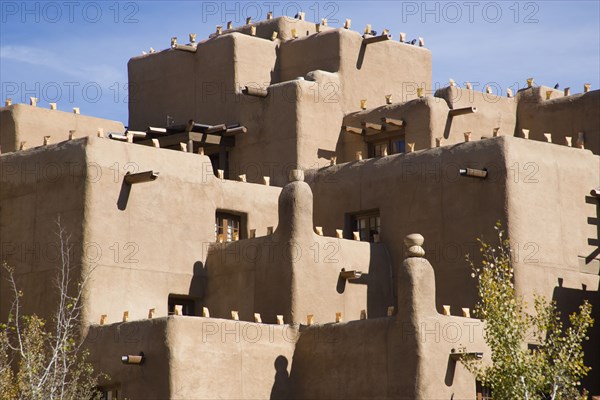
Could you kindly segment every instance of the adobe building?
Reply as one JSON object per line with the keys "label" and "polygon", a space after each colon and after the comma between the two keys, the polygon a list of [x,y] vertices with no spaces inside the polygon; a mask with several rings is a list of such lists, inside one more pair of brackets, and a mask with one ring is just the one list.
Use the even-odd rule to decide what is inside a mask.
{"label": "adobe building", "polygon": [[[10,103],[0,110],[0,258],[15,268],[19,286],[24,290],[24,312],[50,316],[56,295],[50,284],[58,261],[57,219],[70,236],[73,263],[78,275],[88,277],[84,295],[82,327],[95,369],[113,377],[101,387],[107,398],[153,399],[248,398],[305,398],[476,399],[485,394],[459,361],[465,351],[489,359],[481,321],[470,316],[478,297],[465,254],[478,255],[477,236],[495,239],[494,223],[501,221],[513,245],[516,290],[530,301],[535,292],[557,301],[562,311],[571,312],[586,298],[593,303],[597,322],[600,256],[600,90],[574,94],[536,85],[532,80],[515,95],[499,96],[455,84],[433,91],[430,52],[423,41],[414,45],[392,39],[386,32],[377,36],[305,21],[301,14],[298,19],[283,17],[222,28],[205,40],[181,44],[174,37],[169,49],[132,58],[128,65],[131,94],[129,125],[36,106]],[[598,323],[586,348],[587,364],[594,368],[584,384],[594,396],[600,394]],[[8,314],[10,293],[2,270],[0,321]]]}

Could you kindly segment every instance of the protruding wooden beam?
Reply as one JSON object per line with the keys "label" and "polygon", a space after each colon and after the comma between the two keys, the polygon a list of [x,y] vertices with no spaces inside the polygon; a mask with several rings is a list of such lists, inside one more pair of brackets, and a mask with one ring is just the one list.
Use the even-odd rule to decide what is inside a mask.
{"label": "protruding wooden beam", "polygon": [[309,326],[313,325],[314,321],[314,315],[312,314],[307,314],[307,325]]}
{"label": "protruding wooden beam", "polygon": [[564,144],[569,147],[572,147],[572,137],[568,136],[567,137],[566,135]]}
{"label": "protruding wooden beam", "polygon": [[73,107],[73,113],[79,115],[80,113],[80,108],[78,107]]}
{"label": "protruding wooden beam", "polygon": [[425,42],[424,38],[420,37],[418,39],[419,47],[423,47],[425,46]]}
{"label": "protruding wooden beam", "polygon": [[493,137],[498,137],[499,135],[499,133],[500,127],[495,127],[497,128],[493,128]]}
{"label": "protruding wooden beam", "polygon": [[468,308],[462,308],[462,313],[463,317],[470,318],[470,309]]}
{"label": "protruding wooden beam", "polygon": [[12,98],[7,98],[5,101],[5,106],[8,107],[12,105],[13,103]]}
{"label": "protruding wooden beam", "polygon": [[271,41],[275,41],[276,40],[278,36],[278,32],[277,31],[273,31],[271,37]]}
{"label": "protruding wooden beam", "polygon": [[367,45],[380,42],[392,40],[390,39],[392,38],[388,35],[378,35],[380,36],[375,36],[367,37],[363,39],[363,45]]}
{"label": "protruding wooden beam", "polygon": [[415,144],[414,142],[405,143],[407,144],[407,153],[411,153],[415,151]]}
{"label": "protruding wooden beam", "polygon": [[273,18],[273,12],[271,11],[270,10],[267,14],[267,20],[272,20]]}
{"label": "protruding wooden beam", "polygon": [[362,155],[362,151],[356,151],[355,154],[355,160],[358,161],[362,160],[363,159]]}
{"label": "protruding wooden beam", "polygon": [[465,108],[450,109],[448,115],[449,117],[453,117],[463,115],[469,114],[478,112],[476,107],[463,107]]}
{"label": "protruding wooden beam", "polygon": [[128,322],[129,318],[129,313],[128,311],[124,311],[123,313],[122,322]]}
{"label": "protruding wooden beam", "polygon": [[76,134],[76,130],[69,130],[69,134],[68,139],[71,140],[75,139]]}
{"label": "protruding wooden beam", "polygon": [[507,97],[510,98],[514,97],[513,96],[513,93],[511,89],[509,88],[507,88],[506,93],[507,93]]}
{"label": "protruding wooden beam", "polygon": [[337,157],[335,156],[331,156],[330,159],[330,164],[331,166],[336,165],[337,161]]}
{"label": "protruding wooden beam", "polygon": [[107,323],[107,316],[108,315],[104,314],[100,316],[100,325],[103,325]]}
{"label": "protruding wooden beam", "polygon": [[276,318],[277,324],[280,325],[284,325],[284,319],[283,315],[277,315]]}
{"label": "protruding wooden beam", "polygon": [[346,19],[344,24],[344,28],[346,29],[350,29],[351,27],[351,19]]}
{"label": "protruding wooden beam", "polygon": [[254,313],[254,319],[255,323],[262,323],[262,318],[260,313]]}
{"label": "protruding wooden beam", "polygon": [[270,186],[270,177],[268,176],[263,176],[263,184],[266,186]]}
{"label": "protruding wooden beam", "polygon": [[546,98],[546,100],[550,100],[553,93],[553,90],[549,90],[545,92]]}
{"label": "protruding wooden beam", "polygon": [[171,48],[175,48],[177,45],[177,37],[172,37],[171,40]]}
{"label": "protruding wooden beam", "polygon": [[401,43],[405,43],[406,41],[406,33],[402,32],[400,32],[399,36],[399,40]]}
{"label": "protruding wooden beam", "polygon": [[188,144],[183,142],[178,143],[180,144],[180,150],[184,152],[187,152],[188,151],[187,147],[188,149]]}
{"label": "protruding wooden beam", "polygon": [[320,236],[323,236],[323,227],[319,226],[315,226],[315,233]]}
{"label": "protruding wooden beam", "polygon": [[218,169],[217,172],[217,177],[222,180],[224,179],[224,173],[225,171],[221,169]]}
{"label": "protruding wooden beam", "polygon": [[249,232],[249,238],[255,238],[256,236],[256,229],[250,229]]}
{"label": "protruding wooden beam", "polygon": [[360,312],[360,320],[366,320],[367,318],[367,313],[365,309],[362,309]]}
{"label": "protruding wooden beam", "polygon": [[229,137],[234,136],[238,134],[242,134],[247,133],[247,128],[244,126],[240,126],[238,127],[232,128],[228,128],[223,134],[222,136],[227,137]]}
{"label": "protruding wooden beam", "polygon": [[393,306],[389,306],[387,309],[387,314],[388,318],[389,316],[393,316],[395,312],[395,307]]}
{"label": "protruding wooden beam", "polygon": [[365,133],[363,129],[350,126],[343,126],[342,129],[349,133],[359,134],[363,134]]}
{"label": "protruding wooden beam", "polygon": [[361,99],[360,102],[360,109],[362,110],[366,110],[367,100],[365,99]]}
{"label": "protruding wooden beam", "polygon": [[298,37],[297,29],[296,28],[292,28],[291,31],[291,35],[292,39],[297,39]]}
{"label": "protruding wooden beam", "polygon": [[39,99],[34,97],[30,97],[30,106],[37,107],[37,102],[38,104]]}
{"label": "protruding wooden beam", "polygon": [[357,241],[360,241],[360,232],[358,231],[353,231],[353,239]]}
{"label": "protruding wooden beam", "polygon": [[250,35],[252,36],[256,36],[256,28],[257,30],[256,26],[251,26],[250,31]]}
{"label": "protruding wooden beam", "polygon": [[386,103],[387,105],[392,104],[392,94],[387,94],[389,95],[385,95]]}
{"label": "protruding wooden beam", "polygon": [[442,144],[443,137],[437,137],[436,140],[436,147],[441,147],[441,142]]}
{"label": "protruding wooden beam", "polygon": [[450,316],[451,314],[451,306],[449,305],[443,305],[443,315]]}
{"label": "protruding wooden beam", "polygon": [[467,90],[472,90],[473,88],[471,82],[466,82],[465,86]]}
{"label": "protruding wooden beam", "polygon": [[564,89],[564,96],[566,97],[570,96],[570,87],[568,87]]}
{"label": "protruding wooden beam", "polygon": [[591,84],[589,83],[585,83],[584,86],[584,93],[588,93],[589,92],[591,88]]}
{"label": "protruding wooden beam", "polygon": [[362,121],[361,124],[361,126],[365,129],[371,129],[375,130],[380,131],[384,130],[384,126],[380,124],[377,124],[369,122]]}
{"label": "protruding wooden beam", "polygon": [[175,305],[174,308],[174,315],[180,316],[183,315],[183,305]]}
{"label": "protruding wooden beam", "polygon": [[464,141],[466,142],[470,142],[471,134],[471,132],[465,132],[463,133],[464,137]]}
{"label": "protruding wooden beam", "polygon": [[239,321],[239,315],[238,311],[232,310],[231,312],[231,316],[232,320]]}
{"label": "protruding wooden beam", "polygon": [[247,182],[246,178],[246,174],[240,174],[238,177],[239,181],[242,182]]}
{"label": "protruding wooden beam", "polygon": [[102,128],[98,128],[97,133],[97,137],[100,138],[105,138],[105,136],[104,129]]}
{"label": "protruding wooden beam", "polygon": [[43,141],[43,145],[46,146],[50,144],[50,140],[51,136],[44,136]]}
{"label": "protruding wooden beam", "polygon": [[392,118],[388,117],[382,117],[381,120],[383,123],[400,127],[404,127],[405,125],[405,121],[401,119]]}
{"label": "protruding wooden beam", "polygon": [[272,235],[274,232],[274,228],[273,226],[269,226],[268,228],[267,226],[267,235]]}
{"label": "protruding wooden beam", "polygon": [[552,143],[552,134],[550,133],[545,133],[543,134],[546,140],[546,142],[551,143]]}
{"label": "protruding wooden beam", "polygon": [[19,150],[26,150],[27,148],[27,141],[21,141],[20,143]]}
{"label": "protruding wooden beam", "polygon": [[528,129],[521,129],[521,137],[527,139],[529,138],[529,134],[530,130]]}
{"label": "protruding wooden beam", "polygon": [[49,103],[50,109],[53,110],[57,110],[57,103]]}
{"label": "protruding wooden beam", "polygon": [[156,310],[154,309],[156,308],[150,308],[148,314],[148,319],[151,319],[155,317]]}
{"label": "protruding wooden beam", "polygon": [[153,147],[158,148],[160,148],[160,144],[159,139],[153,138],[152,141]]}
{"label": "protruding wooden beam", "polygon": [[417,89],[417,97],[420,98],[424,97],[424,88],[420,87],[418,88]]}
{"label": "protruding wooden beam", "polygon": [[207,307],[203,307],[202,310],[202,317],[208,318],[210,317],[210,313],[208,308]]}

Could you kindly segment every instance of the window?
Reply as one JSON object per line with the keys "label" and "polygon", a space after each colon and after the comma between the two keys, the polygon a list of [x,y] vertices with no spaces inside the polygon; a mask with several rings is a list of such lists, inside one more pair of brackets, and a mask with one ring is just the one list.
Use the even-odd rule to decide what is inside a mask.
{"label": "window", "polygon": [[236,241],[240,239],[241,227],[242,216],[224,212],[216,212],[215,234],[215,238],[217,242],[227,242]]}
{"label": "window", "polygon": [[374,235],[378,235],[380,231],[380,219],[379,212],[377,209],[376,211],[354,214],[351,219],[351,224],[352,232],[359,232],[361,242],[362,241],[374,242]]}
{"label": "window", "polygon": [[483,386],[481,382],[480,381],[476,381],[476,399],[479,400],[492,400],[492,396],[491,391],[489,388]]}
{"label": "window", "polygon": [[169,295],[168,302],[168,311],[169,315],[175,314],[175,306],[182,306],[182,315],[186,315],[193,316],[195,315],[195,299],[187,296],[175,295]]}
{"label": "window", "polygon": [[103,400],[118,400],[119,398],[120,392],[119,388],[112,386],[114,387],[102,387],[98,388],[99,391],[101,395],[100,394],[100,399]]}
{"label": "window", "polygon": [[370,145],[370,149],[371,157],[378,157],[383,156],[387,153],[389,155],[394,154],[405,153],[406,149],[404,136],[400,137],[397,136],[392,138],[384,140],[373,142]]}

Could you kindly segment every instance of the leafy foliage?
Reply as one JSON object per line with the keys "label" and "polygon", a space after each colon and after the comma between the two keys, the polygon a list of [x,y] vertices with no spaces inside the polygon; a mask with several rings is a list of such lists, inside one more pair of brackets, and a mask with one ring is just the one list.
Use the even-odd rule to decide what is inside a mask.
{"label": "leafy foliage", "polygon": [[73,280],[69,259],[70,249],[68,245],[68,238],[59,223],[62,259],[58,269],[56,284],[59,300],[55,314],[50,324],[36,315],[21,315],[21,300],[23,292],[18,290],[14,275],[14,270],[5,263],[1,266],[8,272],[8,278],[14,295],[11,309],[6,323],[0,323],[0,400],[15,400],[19,399],[36,400],[56,399],[75,400],[100,398],[96,389],[98,377],[87,360],[88,354],[81,346],[80,323],[81,300],[85,279]]}
{"label": "leafy foliage", "polygon": [[[485,386],[491,388],[495,400],[530,399],[574,399],[581,398],[578,388],[580,379],[588,374],[590,368],[584,364],[583,341],[588,339],[587,332],[594,322],[591,316],[591,305],[586,301],[580,307],[579,312],[569,316],[570,326],[565,329],[555,302],[548,302],[543,296],[535,295],[534,316],[525,312],[526,305],[522,297],[516,295],[514,287],[514,272],[512,267],[510,245],[498,222],[495,227],[498,233],[499,244],[493,246],[478,238],[483,259],[479,267],[467,256],[473,271],[472,276],[478,278],[478,294],[480,299],[475,309],[476,316],[485,320],[485,339],[491,350],[491,365],[487,365],[481,361],[471,358],[464,359],[463,363]],[[533,350],[527,347],[527,341],[535,344]]]}

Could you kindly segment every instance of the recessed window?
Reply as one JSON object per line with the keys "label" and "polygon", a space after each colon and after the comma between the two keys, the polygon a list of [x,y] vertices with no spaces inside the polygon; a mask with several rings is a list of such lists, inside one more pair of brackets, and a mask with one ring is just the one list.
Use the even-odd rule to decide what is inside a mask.
{"label": "recessed window", "polygon": [[215,240],[218,242],[230,242],[239,240],[241,233],[242,217],[243,216],[225,212],[216,212],[215,233]]}
{"label": "recessed window", "polygon": [[195,299],[186,296],[174,295],[170,295],[168,299],[168,311],[169,315],[175,315],[175,306],[181,306],[182,311],[182,315],[195,316]]}
{"label": "recessed window", "polygon": [[359,232],[360,240],[363,241],[374,242],[374,235],[379,235],[380,229],[380,221],[379,210],[374,211],[354,214],[351,217],[351,226],[352,232]]}
{"label": "recessed window", "polygon": [[101,387],[98,389],[100,393],[100,399],[103,400],[118,400],[120,399],[119,394],[120,396],[120,389],[117,387],[111,386],[113,387]]}
{"label": "recessed window", "polygon": [[386,155],[384,154],[390,155],[394,154],[405,153],[406,149],[405,138],[397,136],[381,141],[377,141],[370,143],[370,149],[371,157],[378,157]]}
{"label": "recessed window", "polygon": [[476,381],[476,395],[477,395],[476,399],[479,400],[492,400],[492,396],[491,389],[488,388],[482,385],[481,381]]}

